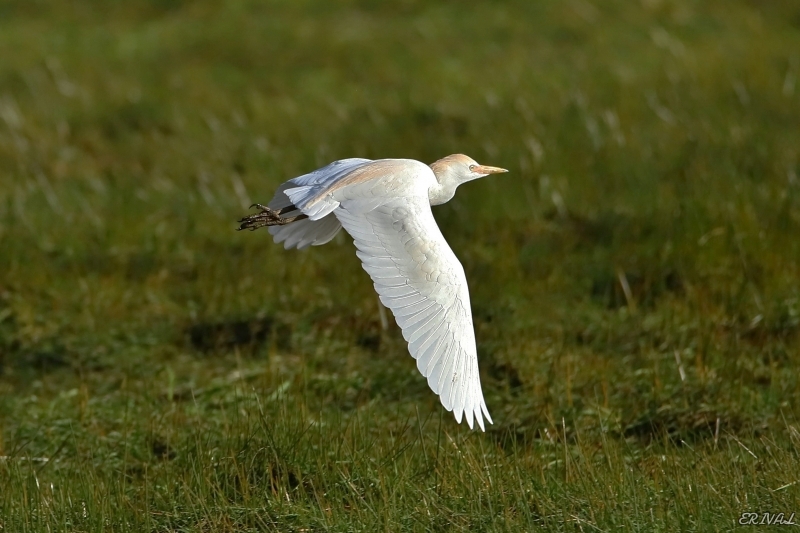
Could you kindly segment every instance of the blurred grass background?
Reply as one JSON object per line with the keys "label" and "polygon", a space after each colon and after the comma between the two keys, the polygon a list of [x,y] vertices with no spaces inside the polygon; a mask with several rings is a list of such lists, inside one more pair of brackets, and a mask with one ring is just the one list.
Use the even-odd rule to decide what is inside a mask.
{"label": "blurred grass background", "polygon": [[[794,1],[613,0],[436,2],[181,0],[56,2],[10,0],[0,3],[0,531],[329,531],[730,530],[743,512],[799,512],[800,212],[800,5]],[[251,202],[269,200],[276,185],[339,157],[408,157],[430,162],[457,151],[512,172],[466,185],[435,214],[470,281],[484,392],[495,423],[484,435],[455,424],[418,374],[396,326],[381,331],[376,296],[347,236],[306,252],[285,252],[262,232],[233,232]]]}

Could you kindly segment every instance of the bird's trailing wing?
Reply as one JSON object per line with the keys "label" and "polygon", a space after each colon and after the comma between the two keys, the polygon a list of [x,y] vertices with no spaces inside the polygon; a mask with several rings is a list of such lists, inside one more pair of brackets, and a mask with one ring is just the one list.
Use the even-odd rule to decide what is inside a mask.
{"label": "bird's trailing wing", "polygon": [[476,346],[467,283],[463,268],[444,238],[434,219],[426,196],[387,198],[384,203],[366,212],[354,201],[343,200],[333,213],[354,239],[363,267],[370,275],[381,300],[393,313],[421,373],[427,378],[430,388],[439,395],[444,408],[453,412],[459,423],[464,415],[471,429],[474,421],[484,430],[484,417],[491,422],[483,396],[479,377]]}
{"label": "bird's trailing wing", "polygon": [[[286,193],[287,190],[306,189],[313,190],[329,188],[353,171],[371,162],[371,160],[358,158],[351,158],[334,162],[324,167],[307,174],[292,179],[280,185],[273,198],[268,205],[269,209],[278,210],[288,208],[293,205],[292,201]],[[321,245],[330,241],[342,227],[334,215],[330,213],[323,217],[313,220],[309,218],[295,221],[291,224],[270,226],[268,230],[276,243],[282,243],[286,249],[295,248],[302,249],[312,245]],[[285,216],[290,217],[298,213],[299,210],[286,212]]]}

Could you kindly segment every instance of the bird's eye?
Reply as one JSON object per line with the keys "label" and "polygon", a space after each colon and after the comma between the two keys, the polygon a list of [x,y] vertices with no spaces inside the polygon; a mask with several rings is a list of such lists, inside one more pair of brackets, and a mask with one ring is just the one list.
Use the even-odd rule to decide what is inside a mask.
{"label": "bird's eye", "polygon": [[470,166],[468,167],[470,171],[474,171],[474,169],[478,166],[474,164],[470,164],[472,165],[468,165]]}

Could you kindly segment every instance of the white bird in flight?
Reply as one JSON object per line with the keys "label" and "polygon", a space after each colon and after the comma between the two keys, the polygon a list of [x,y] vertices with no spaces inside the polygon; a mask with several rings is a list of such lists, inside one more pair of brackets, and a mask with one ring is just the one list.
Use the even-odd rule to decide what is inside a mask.
{"label": "white bird in flight", "polygon": [[471,429],[474,421],[485,431],[483,417],[492,422],[483,397],[479,376],[476,345],[467,283],[464,270],[436,224],[430,207],[450,201],[459,185],[491,174],[508,172],[501,168],[481,165],[464,154],[453,154],[428,165],[412,159],[343,159],[281,184],[267,207],[255,203],[261,212],[240,220],[240,230],[267,226],[276,243],[283,242],[286,249],[321,245],[330,241],[342,227],[353,237],[364,270],[370,275],[381,302],[392,311],[420,371],[445,408],[453,412],[459,424],[464,415]]}

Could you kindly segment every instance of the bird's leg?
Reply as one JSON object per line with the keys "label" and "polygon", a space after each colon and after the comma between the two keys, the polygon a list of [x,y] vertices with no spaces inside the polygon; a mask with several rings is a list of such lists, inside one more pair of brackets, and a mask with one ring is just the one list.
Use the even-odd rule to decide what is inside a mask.
{"label": "bird's leg", "polygon": [[259,213],[249,216],[239,220],[240,225],[238,231],[247,229],[252,231],[261,227],[268,226],[285,225],[300,219],[308,218],[306,214],[301,214],[291,217],[282,217],[283,213],[297,211],[296,207],[292,205],[276,210],[270,208],[257,203],[250,206],[260,209]]}

